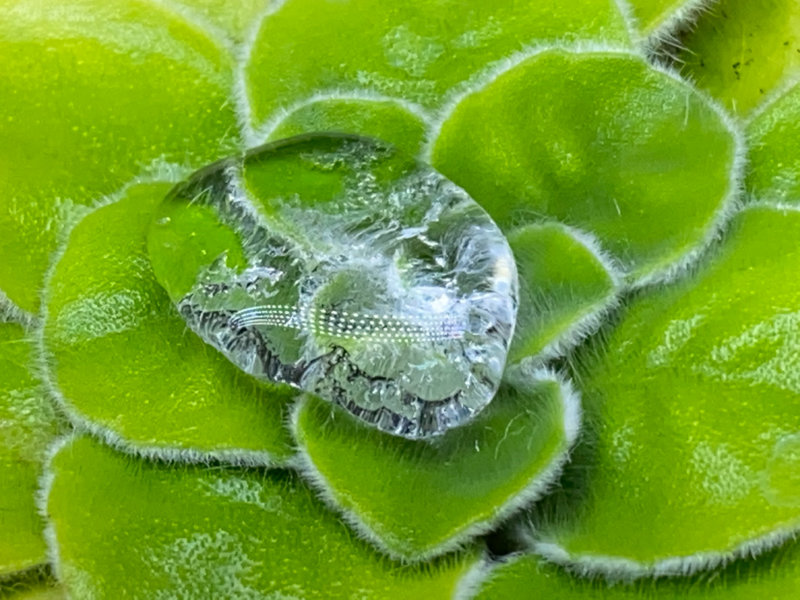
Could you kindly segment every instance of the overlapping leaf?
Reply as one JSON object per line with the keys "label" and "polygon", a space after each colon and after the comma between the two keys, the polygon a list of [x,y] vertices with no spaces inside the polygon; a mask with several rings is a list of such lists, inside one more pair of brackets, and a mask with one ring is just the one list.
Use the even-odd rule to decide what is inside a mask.
{"label": "overlapping leaf", "polygon": [[264,19],[253,45],[245,72],[247,97],[252,110],[250,126],[258,128],[279,112],[320,93],[367,91],[413,102],[429,107],[442,106],[448,93],[494,62],[503,60],[522,47],[544,42],[601,39],[628,44],[629,35],[625,21],[617,6],[607,0],[573,0],[562,2],[553,0],[484,2],[480,0],[447,0],[440,2],[357,0],[344,3],[321,0],[291,0],[284,3]]}
{"label": "overlapping leaf", "polygon": [[657,39],[652,43],[657,43],[659,38],[673,34],[674,29],[692,22],[697,15],[707,10],[712,10],[713,0],[622,0],[630,5],[631,13],[637,25],[638,30],[645,36],[653,36]]}
{"label": "overlapping leaf", "polygon": [[786,600],[800,595],[800,544],[794,542],[754,560],[738,561],[725,568],[717,569],[696,576],[642,580],[632,585],[620,584],[611,585],[602,579],[586,579],[576,578],[532,555],[514,557],[507,562],[484,571],[481,580],[473,586],[473,600],[518,600],[523,598],[538,597],[554,600],[573,600],[577,598],[601,598],[609,600]]}
{"label": "overlapping leaf", "polygon": [[544,219],[554,219],[593,233],[627,271],[632,282],[663,277],[681,264],[692,260],[722,224],[736,194],[742,152],[735,129],[722,113],[686,83],[650,66],[637,55],[612,50],[587,52],[556,49],[526,54],[456,102],[431,150],[431,164],[473,195],[505,230]]}
{"label": "overlapping leaf", "polygon": [[800,195],[800,153],[797,149],[800,138],[800,85],[800,7],[792,0],[725,0],[701,19],[696,29],[685,37],[686,50],[681,56],[686,74],[740,115],[748,117],[747,133],[750,151],[746,189],[753,198],[774,202],[795,202]]}
{"label": "overlapping leaf", "polygon": [[366,427],[319,399],[307,397],[299,405],[294,420],[294,429],[302,454],[301,468],[336,511],[342,511],[347,521],[385,552],[407,560],[417,560],[446,552],[488,529],[526,502],[540,496],[558,472],[577,433],[580,409],[569,385],[544,371],[535,377],[525,376],[513,386],[507,385],[474,421],[426,443],[394,437]]}
{"label": "overlapping leaf", "polygon": [[86,437],[68,442],[52,460],[53,481],[47,502],[60,558],[59,575],[73,598],[120,597],[134,590],[143,598],[255,598],[350,599],[355,594],[365,598],[445,600],[451,598],[459,581],[476,559],[474,549],[416,569],[398,565],[375,553],[320,504],[297,478],[284,472],[159,465],[123,455]]}
{"label": "overlapping leaf", "polygon": [[[434,159],[499,219],[515,245],[524,291],[513,359],[550,357],[590,331],[618,293],[614,261],[627,270],[631,284],[664,277],[696,259],[728,218],[738,178],[736,130],[694,88],[618,49],[631,41],[618,2],[408,2],[289,0],[275,3],[248,48],[238,105],[249,143],[318,129],[370,134],[390,140],[412,155],[420,149],[432,114],[456,107],[432,145]],[[581,384],[589,396],[590,430],[562,489],[536,516],[535,548],[575,568],[623,573],[681,572],[773,544],[800,527],[800,428],[796,407],[798,212],[773,208],[751,208],[737,219],[726,246],[692,280],[637,296],[619,326],[579,353]],[[22,308],[36,312],[45,266],[65,225],[136,176],[188,170],[238,149],[233,104],[235,46],[271,3],[258,1],[15,0],[0,7],[0,95],[4,100],[0,220],[0,287]],[[81,437],[54,457],[55,480],[49,501],[63,577],[73,597],[140,590],[151,598],[191,596],[316,597],[445,598],[474,579],[472,551],[409,569],[381,558],[317,502],[299,479],[287,473],[167,466],[116,453],[96,440]],[[133,185],[79,224],[50,278],[44,342],[50,373],[72,418],[123,449],[173,459],[271,463],[287,460],[292,446],[281,426],[291,394],[249,380],[187,331],[154,278],[143,235],[167,184]],[[563,398],[553,381],[502,393],[477,422],[429,445],[395,439],[365,428],[319,399],[303,399],[293,421],[304,469],[333,507],[386,552],[411,560],[438,554],[468,541],[541,492],[570,445]],[[702,86],[739,113],[750,113],[751,164],[747,187],[753,196],[784,207],[798,199],[796,57],[797,8],[784,0],[723,0],[688,38],[690,71]],[[782,599],[798,587],[795,545],[699,578],[608,588],[602,582],[577,580],[529,555],[497,567],[478,597],[763,598]],[[0,436],[13,429],[13,441],[0,437],[1,458],[34,431],[31,460],[11,458],[11,475],[0,480],[21,493],[0,498],[0,560],[8,548],[32,558],[12,569],[42,561],[41,522],[33,511],[34,471],[53,423],[35,424],[46,411],[41,388],[30,372],[30,333],[3,323],[0,374]],[[643,35],[656,39],[703,2],[632,1]],[[216,223],[197,212],[180,227],[196,241],[187,261],[230,245]],[[32,390],[33,413],[15,392],[3,406],[4,390]],[[571,44],[576,39],[615,44],[613,51]],[[570,225],[592,233],[613,258],[573,230]],[[573,50],[533,53],[556,40]],[[193,282],[176,277],[173,295]],[[44,586],[24,594],[61,594]]]}
{"label": "overlapping leaf", "polygon": [[321,132],[333,132],[356,133],[381,139],[389,142],[410,156],[416,156],[421,150],[427,127],[426,117],[422,108],[387,98],[354,94],[349,97],[345,96],[319,97],[297,106],[290,112],[278,120],[265,137],[265,141],[271,141],[306,133]]}
{"label": "overlapping leaf", "polygon": [[800,529],[800,413],[797,409],[800,366],[797,353],[800,246],[800,211],[754,206],[737,217],[721,253],[697,275],[666,290],[653,290],[635,300],[616,329],[608,333],[608,348],[588,347],[574,359],[581,366],[579,379],[590,429],[584,441],[584,452],[571,476],[569,506],[551,503],[552,510],[542,510],[535,525],[535,549],[580,571],[599,571],[627,575],[690,572],[732,557],[757,553]]}
{"label": "overlapping leaf", "polygon": [[800,194],[800,83],[786,87],[763,104],[756,112],[748,125],[747,132],[751,147],[746,184],[749,195],[765,201],[796,204]]}
{"label": "overlapping leaf", "polygon": [[795,80],[800,76],[800,8],[795,0],[720,0],[707,11],[693,28],[684,35],[682,42],[685,49],[679,56],[685,73],[700,87],[719,99],[733,112],[745,116],[788,81]]}
{"label": "overlapping leaf", "polygon": [[[285,388],[263,384],[245,375],[189,331],[164,290],[156,281],[147,253],[146,236],[155,208],[172,185],[166,183],[134,185],[119,202],[98,209],[77,225],[50,279],[43,345],[53,381],[69,414],[107,440],[152,455],[195,460],[216,457],[237,462],[268,463],[285,458],[291,452],[283,426],[284,413],[293,393]],[[187,237],[202,235],[209,244],[204,220],[183,223]]]}
{"label": "overlapping leaf", "polygon": [[556,223],[543,223],[524,226],[511,231],[508,238],[516,259],[520,283],[520,301],[514,338],[509,353],[509,365],[527,358],[547,359],[559,354],[599,326],[602,314],[614,305],[619,282],[614,267],[598,248],[597,244],[587,236]]}
{"label": "overlapping leaf", "polygon": [[246,38],[249,31],[268,5],[273,3],[277,0],[164,0],[164,5],[210,32],[221,32],[233,42],[243,42]]}
{"label": "overlapping leaf", "polygon": [[199,166],[233,150],[238,139],[235,118],[229,98],[232,81],[231,56],[178,16],[150,2],[138,0],[71,0],[54,4],[46,0],[18,0],[0,5],[0,90],[4,115],[0,122],[0,164],[4,165],[0,186],[0,256],[0,288],[22,308],[36,312],[43,275],[64,225],[74,220],[76,211],[115,191],[131,178],[169,163]]}
{"label": "overlapping leaf", "polygon": [[46,561],[46,550],[43,535],[44,524],[36,508],[34,501],[46,448],[62,427],[44,387],[33,371],[34,344],[30,334],[24,327],[16,323],[4,321],[0,312],[0,579],[17,571],[42,564]]}

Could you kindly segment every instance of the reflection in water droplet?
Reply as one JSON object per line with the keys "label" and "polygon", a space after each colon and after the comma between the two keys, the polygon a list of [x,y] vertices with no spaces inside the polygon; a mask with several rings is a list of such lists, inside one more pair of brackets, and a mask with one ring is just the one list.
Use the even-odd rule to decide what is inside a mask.
{"label": "reflection in water droplet", "polygon": [[766,475],[764,483],[764,490],[766,498],[773,504],[779,506],[800,506],[800,433],[784,436],[776,443],[767,464]]}
{"label": "reflection in water droplet", "polygon": [[[231,159],[200,171],[175,189],[166,200],[167,214],[213,209],[221,226],[237,232],[246,265],[229,266],[226,255],[210,256],[193,276],[194,288],[177,300],[180,313],[193,330],[247,373],[268,380],[287,383],[330,400],[385,431],[412,438],[439,434],[469,419],[491,401],[500,380],[516,316],[517,275],[512,253],[497,226],[467,194],[429,167],[410,160],[381,142],[348,136],[324,135],[289,139],[252,151],[243,159]],[[169,228],[192,219],[155,219],[150,235],[169,241],[171,251],[182,233]],[[187,254],[176,248],[174,262],[156,272],[160,280],[184,268],[179,258]],[[155,251],[163,253],[166,245],[153,244]]]}

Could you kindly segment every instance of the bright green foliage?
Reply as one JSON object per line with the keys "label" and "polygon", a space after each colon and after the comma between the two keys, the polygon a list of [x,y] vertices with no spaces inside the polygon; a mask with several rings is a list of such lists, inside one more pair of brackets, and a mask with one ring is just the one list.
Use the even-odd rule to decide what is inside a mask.
{"label": "bright green foliage", "polygon": [[153,224],[147,236],[148,255],[155,277],[164,288],[173,302],[177,302],[195,286],[197,275],[201,270],[224,256],[225,264],[230,268],[243,268],[247,262],[237,233],[221,222],[214,210],[201,204],[184,205],[165,201],[157,207],[153,216]]}
{"label": "bright green foliage", "polygon": [[[75,597],[328,599],[468,598],[482,580],[481,600],[634,600],[786,600],[800,595],[799,545],[765,548],[800,530],[800,211],[800,87],[800,0],[0,0],[0,293],[31,314],[10,313],[34,328],[0,322],[0,600],[61,600],[64,594],[37,565],[46,561]],[[319,399],[303,396],[290,414],[293,392],[250,379],[188,330],[174,307],[202,266],[224,254],[231,268],[245,263],[236,235],[199,204],[179,214],[156,208],[174,181],[204,165],[258,143],[318,129],[386,138],[410,156],[425,156],[480,201],[502,226],[515,250],[522,282],[520,314],[510,362],[531,358],[507,373],[511,380],[541,361],[572,371],[585,401],[583,441],[570,451],[580,412],[563,376],[538,372],[542,380],[515,388],[508,381],[477,421],[429,442],[412,442],[379,433]],[[52,490],[46,498],[52,532],[48,555],[33,497],[49,441],[63,429],[36,374],[40,357],[68,417],[95,435],[74,438],[54,456]],[[292,194],[297,171],[288,163],[244,174],[250,190]],[[337,175],[320,171],[304,180],[304,194],[323,201],[341,190]],[[579,575],[599,571],[625,577],[700,570],[699,574],[616,585]],[[747,133],[746,209],[733,219],[744,154],[738,127]],[[682,42],[678,61],[689,82],[653,64],[652,56],[666,57]],[[356,275],[331,283],[331,294],[362,283]],[[474,569],[484,532],[489,534],[483,572]],[[566,354],[603,319],[606,326],[581,348]],[[569,451],[572,458],[560,480],[554,480]],[[568,566],[545,565],[537,552]],[[497,553],[524,551],[500,563]],[[726,569],[711,563],[738,556]],[[734,113],[732,120],[704,91]],[[530,503],[517,521],[507,517]]]}
{"label": "bright green foliage", "polygon": [[592,458],[577,461],[585,490],[573,492],[574,511],[538,524],[538,548],[558,561],[577,561],[584,569],[640,572],[649,569],[666,572],[692,570],[731,552],[743,554],[800,527],[800,412],[798,406],[800,359],[798,352],[800,280],[797,275],[800,258],[800,212],[753,206],[735,219],[727,241],[713,262],[695,276],[668,289],[643,294],[632,303],[618,327],[610,332],[607,350],[591,347],[575,359],[582,366],[579,380],[590,430],[585,434]]}
{"label": "bright green foliage", "polygon": [[325,509],[296,477],[284,472],[178,466],[167,466],[122,455],[88,438],[80,438],[69,443],[55,456],[51,467],[55,478],[47,504],[58,540],[61,577],[73,598],[120,598],[134,590],[140,598],[291,598],[335,600],[352,598],[356,590],[360,598],[445,600],[451,598],[459,579],[476,559],[474,550],[417,569],[390,562],[360,541],[331,513]]}
{"label": "bright green foliage", "polygon": [[736,113],[746,115],[762,102],[764,98],[787,81],[800,75],[800,3],[796,0],[719,0],[684,37],[682,42],[686,49],[680,56],[684,71],[700,88],[708,91]]}
{"label": "bright green foliage", "polygon": [[544,353],[547,359],[595,328],[600,321],[598,314],[607,309],[613,303],[617,285],[615,276],[597,253],[592,241],[583,239],[576,232],[556,223],[544,223],[524,226],[510,231],[508,238],[516,260],[520,283],[520,302],[515,333],[508,359],[510,364]]}
{"label": "bright green foliage", "polygon": [[[751,149],[746,185],[748,193],[761,200],[794,203],[800,199],[800,84],[785,89],[770,102],[762,106],[749,124],[747,132]],[[800,18],[800,7],[797,14]]]}
{"label": "bright green foliage", "polygon": [[10,596],[8,600],[67,600],[66,592],[62,586],[54,586],[50,584],[44,584],[25,591],[20,592]]}
{"label": "bright green foliage", "polygon": [[496,523],[521,504],[540,495],[553,478],[576,434],[579,410],[572,392],[551,375],[543,374],[539,380],[526,379],[515,388],[507,385],[473,422],[424,443],[387,435],[353,420],[341,410],[313,397],[306,397],[300,404],[293,424],[303,460],[303,471],[355,528],[389,554],[411,560],[425,558],[450,550]]}
{"label": "bright green foliage", "polygon": [[35,507],[34,498],[41,472],[41,464],[45,450],[59,431],[59,423],[44,387],[32,372],[34,347],[30,335],[20,324],[4,322],[0,316],[0,580],[9,573],[45,562],[44,524]]}
{"label": "bright green foliage", "polygon": [[[298,229],[299,223],[293,220],[293,214],[286,206],[286,199],[296,195],[302,202],[302,206],[313,207],[320,211],[341,211],[341,199],[345,194],[350,178],[360,175],[373,179],[388,188],[397,180],[412,173],[418,165],[413,158],[395,151],[382,153],[380,159],[367,164],[363,175],[356,168],[357,161],[337,161],[334,165],[321,164],[315,153],[343,151],[349,137],[337,135],[321,135],[272,144],[268,152],[249,155],[244,164],[242,179],[257,208],[271,219],[271,226],[285,230]],[[307,238],[306,244],[313,248],[315,237],[309,230],[296,232]]]}
{"label": "bright green foliage", "polygon": [[713,4],[714,0],[623,0],[631,4],[632,14],[643,34],[657,36],[662,33],[669,33],[673,27],[691,19],[693,15],[709,5]]}
{"label": "bright green foliage", "polygon": [[547,216],[593,233],[635,279],[662,272],[690,256],[719,227],[719,215],[732,198],[738,151],[735,134],[721,114],[686,83],[650,66],[637,55],[615,52],[579,52],[556,50],[537,53],[502,72],[478,90],[465,96],[446,119],[432,151],[431,163],[480,202],[505,231]]}
{"label": "bright green foliage", "polygon": [[0,183],[0,274],[0,288],[21,307],[35,312],[44,273],[62,227],[74,218],[76,206],[90,204],[115,191],[136,175],[165,163],[199,166],[232,149],[237,140],[234,115],[227,94],[232,82],[230,56],[201,33],[151,2],[131,0],[70,0],[56,3],[46,0],[22,0],[0,4],[0,93],[4,113],[0,123],[0,163],[3,173]]}
{"label": "bright green foliage", "polygon": [[591,598],[607,600],[786,600],[800,596],[800,544],[794,542],[753,560],[736,562],[725,568],[717,569],[695,576],[640,581],[634,584],[618,584],[611,586],[602,579],[584,579],[573,577],[533,556],[518,557],[491,570],[473,600],[517,600],[529,598],[540,598],[550,600],[574,600],[578,598]]}
{"label": "bright green foliage", "polygon": [[354,132],[388,141],[410,156],[415,156],[420,152],[426,128],[418,113],[412,112],[409,107],[397,101],[388,99],[352,98],[339,98],[333,97],[314,100],[297,108],[280,121],[268,136],[266,140],[277,140],[305,133],[320,132]]}
{"label": "bright green foliage", "polygon": [[492,63],[506,58],[524,47],[544,42],[592,39],[629,43],[629,35],[622,15],[611,0],[541,0],[529,1],[441,0],[429,2],[414,0],[354,0],[335,2],[327,0],[290,0],[264,20],[254,45],[246,74],[254,127],[260,125],[280,109],[285,109],[316,94],[366,90],[404,99],[430,107],[442,106],[449,92]]}
{"label": "bright green foliage", "polygon": [[205,29],[217,29],[232,41],[237,42],[243,41],[256,20],[267,4],[276,0],[164,0],[164,5],[200,25],[206,25]]}
{"label": "bright green foliage", "polygon": [[50,280],[44,343],[53,380],[69,413],[113,441],[120,441],[141,451],[198,458],[204,454],[260,463],[286,457],[290,449],[282,426],[286,406],[292,395],[286,388],[264,384],[246,376],[189,331],[162,287],[156,282],[146,250],[146,235],[156,207],[171,187],[168,183],[135,185],[120,201],[96,210],[76,226]]}

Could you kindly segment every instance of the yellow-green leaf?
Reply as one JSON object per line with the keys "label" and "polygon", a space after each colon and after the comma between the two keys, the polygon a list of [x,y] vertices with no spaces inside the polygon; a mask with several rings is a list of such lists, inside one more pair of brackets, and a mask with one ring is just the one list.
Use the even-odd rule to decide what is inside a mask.
{"label": "yellow-green leaf", "polygon": [[0,3],[0,93],[4,112],[0,124],[0,163],[3,175],[0,179],[0,288],[24,310],[37,311],[43,276],[62,231],[83,208],[118,190],[126,182],[143,173],[161,170],[168,164],[199,166],[231,151],[238,142],[235,116],[229,97],[232,84],[231,55],[177,15],[145,0],[13,0]]}
{"label": "yellow-green leaf", "polygon": [[350,600],[353,596],[389,600],[450,600],[460,579],[475,561],[474,549],[416,569],[394,563],[375,553],[321,505],[296,477],[286,472],[157,464],[118,453],[86,437],[67,442],[51,462],[53,481],[47,500],[47,510],[52,520],[58,559],[56,570],[72,598],[117,598],[132,594],[154,600],[170,598],[301,598],[305,600]]}
{"label": "yellow-green leaf", "polygon": [[[267,464],[283,460],[292,452],[282,423],[293,392],[286,387],[265,384],[247,376],[188,330],[165,290],[157,283],[147,252],[146,235],[155,210],[172,185],[164,182],[132,186],[118,202],[97,209],[76,225],[48,283],[43,343],[52,380],[59,393],[62,405],[73,418],[111,443],[151,456],[204,461],[213,457],[228,461]],[[202,220],[183,223],[185,235],[207,235],[206,223]]]}
{"label": "yellow-green leaf", "polygon": [[736,556],[751,556],[800,530],[800,412],[798,408],[800,357],[797,351],[800,328],[800,244],[800,211],[753,205],[735,218],[726,243],[695,275],[667,289],[654,289],[635,298],[614,330],[574,357],[589,427],[568,479],[570,496],[551,503],[555,510],[543,510],[535,525],[535,547],[552,559],[583,571],[610,572],[627,576],[649,573],[676,574],[699,570]]}

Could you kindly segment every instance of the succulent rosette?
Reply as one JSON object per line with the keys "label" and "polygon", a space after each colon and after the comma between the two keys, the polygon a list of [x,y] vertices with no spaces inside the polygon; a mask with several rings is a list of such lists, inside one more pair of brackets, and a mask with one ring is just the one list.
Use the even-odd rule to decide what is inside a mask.
{"label": "succulent rosette", "polygon": [[[788,599],[800,596],[800,229],[800,7],[788,0],[575,0],[487,1],[472,0],[3,0],[0,14],[0,598],[511,599],[527,598]],[[166,204],[194,172],[277,140],[312,138],[322,132],[369,140],[425,169],[477,208],[438,228],[443,237],[465,219],[479,219],[513,254],[518,287],[504,287],[517,312],[503,346],[505,368],[486,398],[427,437],[326,396],[325,376],[303,390],[258,375],[208,340],[180,307],[202,273],[237,273],[248,257],[242,228],[195,199],[176,213]],[[336,219],[339,161],[310,170],[289,159],[270,166],[270,177],[244,181],[269,206],[268,192]],[[405,360],[428,387],[441,389],[453,353],[415,349],[418,322],[396,318],[380,325],[405,332],[390,377],[406,377]],[[373,295],[365,274],[353,268],[314,297],[325,299],[352,289]],[[281,217],[282,231],[319,245],[323,232],[305,221]],[[403,170],[395,166],[370,171],[368,181],[382,185]],[[513,265],[487,272],[511,285]],[[329,312],[314,333],[316,342],[330,334]],[[284,357],[294,352],[291,339],[275,335]],[[349,351],[371,358],[358,337]],[[381,342],[390,354],[398,334]],[[371,236],[396,243],[373,226]],[[465,245],[477,235],[465,225]]]}

